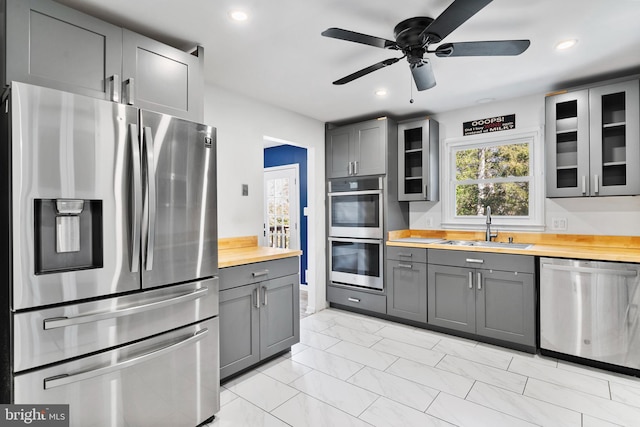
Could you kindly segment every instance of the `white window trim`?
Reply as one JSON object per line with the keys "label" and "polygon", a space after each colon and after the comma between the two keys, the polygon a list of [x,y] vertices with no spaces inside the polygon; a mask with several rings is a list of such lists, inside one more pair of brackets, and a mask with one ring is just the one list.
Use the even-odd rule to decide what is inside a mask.
{"label": "white window trim", "polygon": [[530,209],[529,216],[523,217],[516,217],[492,216],[492,228],[499,230],[544,231],[544,206],[545,196],[544,173],[543,132],[541,128],[514,130],[445,139],[442,152],[441,164],[443,168],[441,193],[442,197],[442,228],[469,229],[477,230],[486,226],[485,216],[472,217],[455,215],[455,178],[452,174],[456,172],[454,151],[461,148],[477,148],[504,143],[528,142],[530,149],[530,170],[532,174],[530,180]]}

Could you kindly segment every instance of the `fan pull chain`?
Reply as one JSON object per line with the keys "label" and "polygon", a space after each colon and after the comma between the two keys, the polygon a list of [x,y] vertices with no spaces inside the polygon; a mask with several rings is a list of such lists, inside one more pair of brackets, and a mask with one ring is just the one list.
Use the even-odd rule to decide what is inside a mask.
{"label": "fan pull chain", "polygon": [[412,105],[414,103],[413,94],[413,80],[411,76],[410,75],[410,80],[409,78],[410,84],[410,96],[411,96],[409,101]]}

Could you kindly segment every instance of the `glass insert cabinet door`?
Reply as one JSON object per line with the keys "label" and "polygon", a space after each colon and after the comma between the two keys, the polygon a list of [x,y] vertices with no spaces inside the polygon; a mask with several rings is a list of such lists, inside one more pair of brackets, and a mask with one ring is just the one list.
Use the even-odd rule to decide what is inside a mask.
{"label": "glass insert cabinet door", "polygon": [[640,104],[640,85],[637,79],[629,82],[595,88],[589,91],[590,116],[590,167],[592,184],[591,191],[592,196],[603,195],[631,195],[640,194]]}
{"label": "glass insert cabinet door", "polygon": [[547,197],[569,197],[623,195],[640,195],[640,147],[638,143],[640,132],[640,93],[638,80],[625,82],[551,96],[546,98],[546,153]]}

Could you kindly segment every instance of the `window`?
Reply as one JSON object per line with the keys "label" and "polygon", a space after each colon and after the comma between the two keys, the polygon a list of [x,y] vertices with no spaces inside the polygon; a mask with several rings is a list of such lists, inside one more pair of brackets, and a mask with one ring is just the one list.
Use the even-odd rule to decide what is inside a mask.
{"label": "window", "polygon": [[508,228],[539,229],[542,225],[544,190],[542,179],[543,164],[540,158],[539,139],[540,132],[515,133],[505,131],[498,135],[493,133],[445,140],[445,175],[448,186],[444,192],[444,225],[477,227],[484,223],[486,207],[490,205],[494,224]]}

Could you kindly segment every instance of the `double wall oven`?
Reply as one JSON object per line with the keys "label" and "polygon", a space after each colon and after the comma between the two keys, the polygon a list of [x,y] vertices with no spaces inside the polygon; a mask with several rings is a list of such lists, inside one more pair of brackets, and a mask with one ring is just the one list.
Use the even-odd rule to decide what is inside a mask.
{"label": "double wall oven", "polygon": [[339,284],[379,290],[383,290],[383,270],[384,232],[383,209],[383,177],[361,177],[355,178],[334,179],[330,181],[328,197],[329,205],[329,274],[331,282]]}

